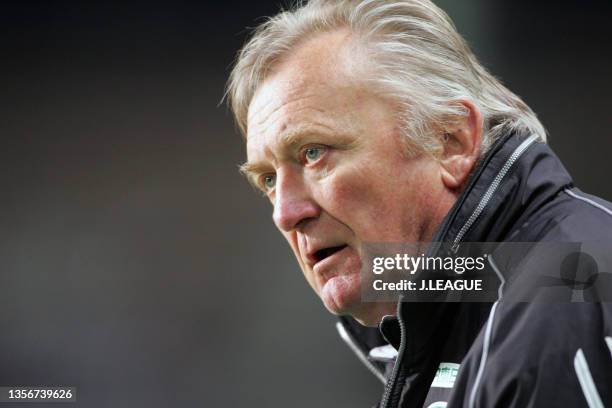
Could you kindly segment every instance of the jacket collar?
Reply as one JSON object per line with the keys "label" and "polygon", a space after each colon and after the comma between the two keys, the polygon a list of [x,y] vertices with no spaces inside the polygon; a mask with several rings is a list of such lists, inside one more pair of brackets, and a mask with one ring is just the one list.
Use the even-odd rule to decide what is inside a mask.
{"label": "jacket collar", "polygon": [[537,141],[535,136],[508,135],[497,141],[473,172],[466,187],[435,234],[431,242],[500,242],[512,236],[535,211],[566,187],[572,184],[572,179],[557,157],[547,145]]}
{"label": "jacket collar", "polygon": [[[535,136],[511,134],[499,139],[480,162],[473,172],[466,187],[434,235],[433,242],[428,252],[429,256],[442,256],[439,243],[457,243],[457,245],[445,245],[444,250],[457,250],[462,242],[501,242],[516,236],[529,217],[566,187],[572,183],[571,178],[557,157],[546,144],[538,142]],[[400,300],[398,307],[398,316],[410,334],[408,355],[418,355],[431,344],[431,340],[438,328],[434,315],[439,319],[458,309],[443,303],[424,303],[404,302]],[[388,324],[380,324],[382,333],[389,332]],[[522,241],[528,241],[529,237],[521,236]]]}
{"label": "jacket collar", "polygon": [[[553,152],[544,143],[537,143],[537,137],[513,134],[499,139],[480,162],[473,172],[466,187],[432,239],[432,244],[428,250],[428,256],[444,256],[444,251],[457,251],[463,242],[499,242],[509,240],[518,235],[522,227],[537,210],[573,182],[569,175]],[[389,380],[385,397],[393,401],[399,398],[414,401],[424,401],[429,385],[442,358],[442,354],[452,348],[452,352],[460,361],[468,350],[485,320],[490,304],[464,303],[403,302],[400,297],[396,319],[384,319],[379,328],[386,338],[397,338],[399,333],[399,352],[392,376]],[[524,241],[535,239],[522,234],[519,238]],[[441,246],[441,242],[454,244]]]}

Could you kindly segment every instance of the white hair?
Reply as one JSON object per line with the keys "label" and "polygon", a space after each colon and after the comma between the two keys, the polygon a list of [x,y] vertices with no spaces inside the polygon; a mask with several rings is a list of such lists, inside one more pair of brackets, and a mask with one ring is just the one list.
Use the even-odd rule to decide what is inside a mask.
{"label": "white hair", "polygon": [[240,52],[228,83],[229,102],[241,132],[246,136],[248,108],[256,90],[279,59],[287,55],[303,40],[319,34],[347,27],[367,52],[373,68],[371,77],[362,79],[377,86],[370,88],[391,99],[399,106],[399,125],[409,144],[423,151],[435,152],[440,149],[443,138],[439,130],[468,112],[460,101],[470,101],[482,112],[484,129],[480,152],[485,153],[497,138],[509,132],[537,134],[542,141],[546,141],[546,131],[532,110],[520,98],[505,87],[480,64],[445,12],[428,0],[312,0],[305,4],[299,1],[293,9],[281,12],[260,25]]}

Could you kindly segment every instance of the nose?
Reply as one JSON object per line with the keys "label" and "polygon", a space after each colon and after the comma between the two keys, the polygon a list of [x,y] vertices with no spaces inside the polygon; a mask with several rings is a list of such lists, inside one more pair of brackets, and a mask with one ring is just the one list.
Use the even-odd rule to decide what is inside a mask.
{"label": "nose", "polygon": [[320,208],[312,197],[307,184],[300,173],[291,169],[278,169],[276,177],[275,195],[273,217],[275,225],[282,231],[288,232],[301,227],[308,220],[317,218],[320,213]]}

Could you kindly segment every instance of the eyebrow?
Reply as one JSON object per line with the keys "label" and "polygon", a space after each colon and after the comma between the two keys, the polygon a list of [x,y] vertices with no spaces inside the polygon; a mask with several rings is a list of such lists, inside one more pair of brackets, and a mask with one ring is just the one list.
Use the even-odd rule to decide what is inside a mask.
{"label": "eyebrow", "polygon": [[282,133],[280,137],[280,145],[284,148],[293,147],[301,142],[301,139],[311,134],[315,134],[327,136],[331,136],[332,129],[326,126],[320,125],[318,124],[314,126],[302,126],[284,131]]}
{"label": "eyebrow", "polygon": [[[305,135],[313,132],[313,128],[310,126],[306,127],[302,126],[303,127],[294,128],[283,132],[280,137],[280,145],[282,150],[296,146]],[[261,174],[269,170],[270,166],[262,162],[246,162],[239,166],[240,173],[247,177],[248,180],[251,184],[259,189],[256,179],[257,175]]]}
{"label": "eyebrow", "polygon": [[262,163],[256,162],[245,162],[239,166],[239,171],[242,175],[246,177],[248,181],[252,186],[258,190],[262,190],[261,189],[257,182],[257,176],[265,172],[269,169],[269,166]]}

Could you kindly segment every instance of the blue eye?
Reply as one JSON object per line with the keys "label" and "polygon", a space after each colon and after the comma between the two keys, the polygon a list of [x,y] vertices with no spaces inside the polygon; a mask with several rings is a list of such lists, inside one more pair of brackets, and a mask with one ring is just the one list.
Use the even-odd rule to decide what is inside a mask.
{"label": "blue eye", "polygon": [[266,191],[268,191],[273,188],[274,188],[276,179],[276,176],[273,174],[268,174],[263,176],[262,183]]}
{"label": "blue eye", "polygon": [[306,162],[313,162],[317,160],[322,156],[320,155],[324,152],[322,147],[310,147],[305,150],[305,154],[304,154]]}

